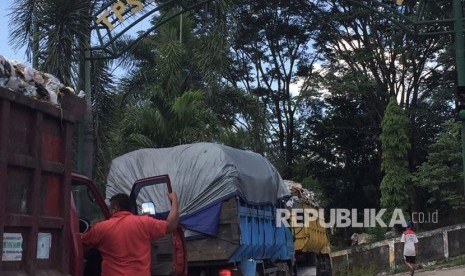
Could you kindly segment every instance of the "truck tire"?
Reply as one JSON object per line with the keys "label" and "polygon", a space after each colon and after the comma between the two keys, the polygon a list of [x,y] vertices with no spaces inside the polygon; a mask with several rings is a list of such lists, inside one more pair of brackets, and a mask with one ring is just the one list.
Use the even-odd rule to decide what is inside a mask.
{"label": "truck tire", "polygon": [[330,256],[327,254],[318,254],[317,257],[317,276],[331,276],[332,274],[331,267],[331,263]]}

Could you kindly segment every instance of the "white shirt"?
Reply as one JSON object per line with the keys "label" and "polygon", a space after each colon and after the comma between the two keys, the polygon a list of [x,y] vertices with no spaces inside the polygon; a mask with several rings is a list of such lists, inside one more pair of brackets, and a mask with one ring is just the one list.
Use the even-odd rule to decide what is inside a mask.
{"label": "white shirt", "polygon": [[402,234],[401,241],[402,242],[404,243],[404,256],[416,256],[415,245],[415,243],[418,243],[418,239],[414,231],[413,231],[409,229]]}

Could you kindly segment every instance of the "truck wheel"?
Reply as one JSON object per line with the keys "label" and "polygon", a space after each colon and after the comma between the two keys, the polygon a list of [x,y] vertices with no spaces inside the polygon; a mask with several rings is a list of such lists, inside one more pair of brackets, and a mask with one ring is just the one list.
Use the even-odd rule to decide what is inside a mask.
{"label": "truck wheel", "polygon": [[290,266],[290,264],[286,263],[282,263],[279,265],[279,269],[276,275],[279,276],[291,276],[293,275],[292,270]]}
{"label": "truck wheel", "polygon": [[330,256],[327,254],[318,254],[317,257],[317,276],[330,276],[332,275],[331,268],[331,263]]}

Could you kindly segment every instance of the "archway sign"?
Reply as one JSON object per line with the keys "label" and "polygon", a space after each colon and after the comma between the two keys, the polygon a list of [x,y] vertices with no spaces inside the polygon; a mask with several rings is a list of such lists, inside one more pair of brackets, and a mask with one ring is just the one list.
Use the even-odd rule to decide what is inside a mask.
{"label": "archway sign", "polygon": [[[185,12],[200,8],[205,5],[215,0],[110,0],[101,6],[94,16],[94,19],[91,25],[91,32],[86,40],[87,45],[82,48],[79,55],[79,68],[78,89],[86,92],[86,101],[89,107],[91,106],[91,61],[98,59],[111,59],[118,58],[133,46],[156,29],[171,19]],[[91,178],[93,174],[93,155],[94,157],[92,112],[89,109],[84,120],[79,122],[78,127],[77,150],[77,171]],[[149,19],[156,14],[160,19],[156,25],[151,25],[147,30],[139,32],[137,38],[131,40],[130,43],[123,47],[117,47],[118,40],[131,29],[146,19]]]}
{"label": "archway sign", "polygon": [[[98,43],[90,46],[90,51],[98,51],[102,55],[94,56],[89,56],[85,59],[112,59],[120,56],[146,36],[171,19],[185,12],[193,10],[213,1],[214,0],[168,0],[164,1],[150,0],[113,0],[103,5],[95,14],[91,32],[97,36],[92,39]],[[117,40],[138,24],[154,15],[158,15],[160,19],[157,25],[153,25],[148,29],[138,33],[138,37],[125,47],[120,49],[116,45]]]}
{"label": "archway sign", "polygon": [[[344,0],[384,17],[403,30],[408,33],[419,36],[430,36],[453,35],[455,43],[455,55],[457,76],[456,97],[456,105],[459,117],[462,123],[461,133],[462,153],[464,181],[464,195],[465,193],[465,50],[463,26],[463,6],[461,0],[390,0],[398,5],[397,7],[388,1],[376,0]],[[399,11],[406,6],[416,13],[407,17]],[[450,7],[452,7],[452,15],[450,12]]]}

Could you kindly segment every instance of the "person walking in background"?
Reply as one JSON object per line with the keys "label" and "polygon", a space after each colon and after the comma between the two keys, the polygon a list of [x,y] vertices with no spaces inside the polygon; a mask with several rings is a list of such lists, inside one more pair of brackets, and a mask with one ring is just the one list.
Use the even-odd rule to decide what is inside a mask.
{"label": "person walking in background", "polygon": [[417,246],[418,240],[416,233],[413,230],[413,224],[410,220],[408,223],[406,231],[404,231],[401,237],[401,241],[403,244],[403,253],[405,261],[406,264],[409,269],[410,273],[410,275],[414,275],[415,270],[419,268],[419,265],[416,264],[416,256],[418,252]]}
{"label": "person walking in background", "polygon": [[176,230],[179,222],[178,200],[177,195],[173,192],[168,195],[172,205],[166,221],[158,220],[148,216],[139,216],[133,215],[130,211],[130,201],[128,196],[124,194],[118,194],[113,196],[110,200],[111,218],[105,221],[98,223],[82,236],[82,241],[85,252],[92,248],[97,248],[100,252],[103,260],[102,265],[102,276],[150,276],[151,252],[151,241],[155,241]]}

